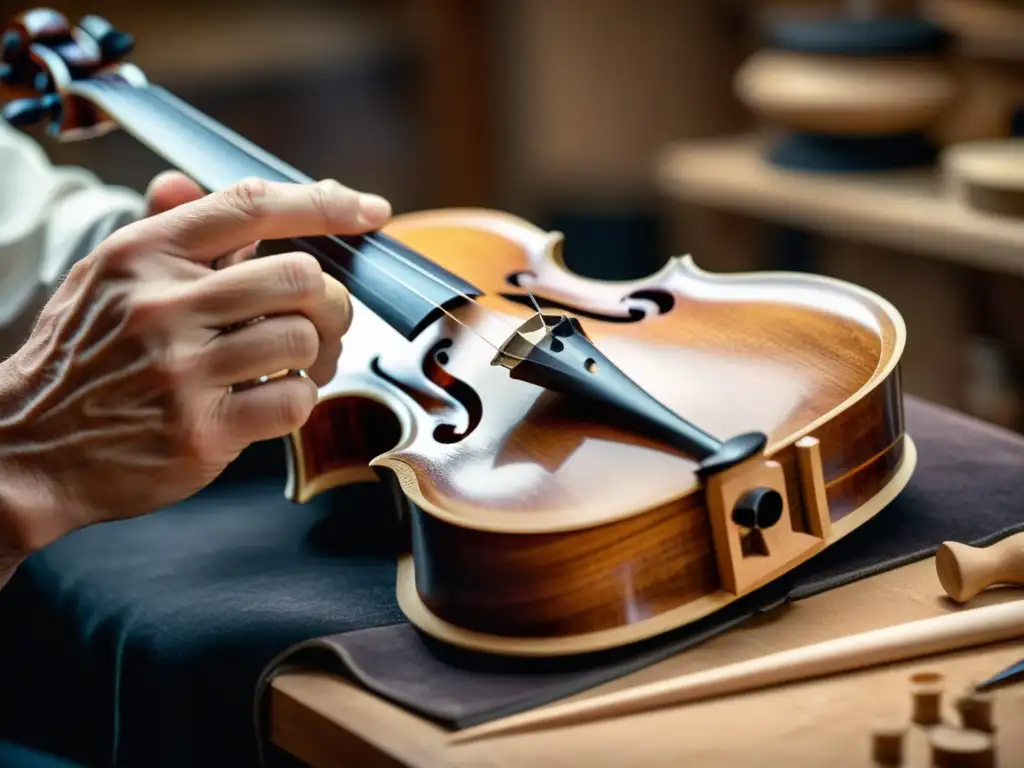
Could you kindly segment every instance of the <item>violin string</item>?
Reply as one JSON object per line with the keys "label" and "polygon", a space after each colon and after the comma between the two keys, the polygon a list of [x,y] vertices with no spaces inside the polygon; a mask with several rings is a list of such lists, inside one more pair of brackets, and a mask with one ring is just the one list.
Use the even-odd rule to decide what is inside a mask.
{"label": "violin string", "polygon": [[[383,272],[387,276],[395,281],[443,313],[449,318],[478,337],[497,352],[504,354],[500,347],[445,308],[424,295],[414,287],[410,286],[398,277],[386,270],[381,266],[368,261]],[[372,288],[362,281],[350,270],[339,264],[332,262],[335,267],[346,274],[351,280],[364,286],[369,292],[373,292]],[[352,253],[357,255],[359,251],[338,238],[338,242]]]}
{"label": "violin string", "polygon": [[[514,333],[522,337],[522,333],[502,314],[486,307],[461,291],[402,255],[367,235],[361,236],[378,250],[385,252],[451,291],[470,303],[483,308],[486,312],[502,319]],[[228,130],[214,130],[213,126],[200,124],[198,120],[185,114],[177,105],[164,99],[157,93],[146,88],[140,89],[132,87],[131,90],[135,96],[141,91],[164,107],[173,111],[181,118],[181,125],[187,126],[191,123],[212,132],[244,154],[255,160],[242,144],[238,137]],[[372,259],[366,259],[366,263],[372,266],[390,279],[398,283],[411,292],[475,335],[500,354],[507,354],[499,346],[436,302]],[[353,272],[342,265],[332,261],[333,266],[346,274],[351,280],[364,286],[367,291],[373,293],[372,288],[358,278]],[[330,238],[337,242],[354,255],[359,255],[360,251],[347,243],[338,235]],[[123,96],[116,87],[110,90],[117,96]],[[508,354],[511,358],[522,359],[515,355]]]}
{"label": "violin string", "polygon": [[[390,255],[406,265],[415,269],[428,278],[433,280],[446,289],[455,292],[469,303],[480,304],[476,300],[467,295],[455,286],[450,285],[443,279],[435,275],[398,252],[384,245],[378,240],[373,237],[373,233],[367,233],[361,237],[378,249]],[[514,332],[519,333],[518,327],[514,325],[502,314],[480,305],[487,311],[502,319]]]}
{"label": "violin string", "polygon": [[[502,320],[511,330],[514,334],[527,341],[520,328],[512,323],[501,313],[487,307],[437,276],[433,274],[400,253],[383,245],[366,234],[362,238],[381,251],[389,254],[399,261],[411,267],[448,290],[452,291],[469,303],[481,308],[487,313]],[[524,358],[505,352],[449,312],[443,307],[408,284],[374,260],[368,258],[367,262],[379,270],[386,276],[395,281],[450,317],[454,320],[473,332],[501,353],[519,360]],[[337,241],[353,254],[358,256],[359,250],[351,246],[340,237],[335,237]]]}
{"label": "violin string", "polygon": [[[155,102],[177,114],[184,128],[194,126],[214,134],[251,159],[266,165],[272,164],[283,176],[291,176],[293,180],[306,179],[304,174],[275,157],[264,159],[255,156],[254,152],[263,153],[257,146],[252,150],[244,146],[250,142],[217,123],[171,94],[164,95],[161,91],[148,88],[131,88],[129,93]],[[366,233],[359,236],[370,245],[457,295],[469,303],[482,307],[484,311],[501,319],[512,332],[522,336],[518,328],[503,314],[484,306],[455,286],[416,263],[401,253],[387,246],[371,233]],[[381,265],[368,258],[367,262],[372,264],[387,277],[398,282],[409,290],[414,290]],[[333,237],[350,252],[358,256],[359,251],[351,247],[338,236]],[[420,297],[437,308],[444,309],[418,292]],[[112,90],[116,92],[120,90],[115,86]]]}
{"label": "violin string", "polygon": [[[368,234],[361,237],[379,250],[390,255],[400,262],[414,269],[443,287],[455,293],[469,303],[483,309],[485,313],[500,319],[510,328],[511,332],[527,342],[532,343],[523,334],[519,327],[510,322],[505,315],[487,307],[462,291],[409,259],[400,253],[383,245]],[[405,282],[373,259],[367,259],[367,263],[373,266],[390,279],[395,281],[459,323],[482,339],[500,353],[520,361],[525,358],[510,353],[500,348],[477,331],[464,323],[439,304]],[[358,256],[359,250],[351,246],[340,237],[333,238],[353,254]],[[544,323],[543,316],[538,306],[538,313]],[[345,270],[350,276],[354,277],[350,271]],[[536,305],[531,291],[530,295]]]}
{"label": "violin string", "polygon": [[[496,352],[503,353],[501,348],[474,328],[470,327],[454,314],[422,293],[379,265],[374,264],[390,278],[405,289],[414,293],[436,309],[440,309],[443,313],[485,343],[488,347],[493,347]],[[352,270],[332,260],[331,265],[344,272],[353,283],[357,283],[376,296],[382,298],[372,287],[358,279]],[[339,238],[338,242],[352,254],[358,254],[358,250],[352,247]]]}
{"label": "violin string", "polygon": [[[481,333],[467,324],[441,305],[431,299],[372,259],[367,259],[366,263],[370,264],[390,279],[395,281],[434,307],[481,339],[499,353],[520,361],[525,359],[506,351],[487,338]],[[481,308],[490,315],[500,318],[507,324],[514,334],[529,342],[519,328],[511,323],[504,315],[481,304],[455,287],[449,285],[440,278],[423,269],[400,254],[384,247],[374,241],[369,241],[378,249],[391,254],[396,258],[419,271],[444,287],[456,293],[469,303]],[[354,255],[359,255],[359,250],[348,244],[339,236],[335,240]],[[352,272],[339,264],[332,262],[338,269],[344,271],[351,279],[359,281]],[[362,236],[368,241],[368,236]]]}
{"label": "violin string", "polygon": [[[161,89],[131,87],[128,91],[132,97],[152,101],[178,115],[180,126],[189,129],[200,128],[196,138],[201,138],[203,131],[214,134],[251,159],[262,164],[275,167],[279,173],[296,181],[312,181],[301,172],[252,144],[247,140],[195,109],[172,94]],[[479,304],[471,297],[400,253],[383,244],[369,232],[359,236],[378,250],[384,252],[470,303]],[[389,278],[397,281],[408,289],[413,289],[380,265],[368,260]],[[483,306],[485,311],[498,316],[515,332],[519,330],[502,314]],[[333,236],[354,255],[359,253],[343,242],[339,236]],[[115,84],[110,90],[118,96],[125,96]],[[417,292],[419,296],[437,308],[442,308]],[[108,87],[114,84],[105,82]]]}
{"label": "violin string", "polygon": [[531,290],[527,288],[527,293],[537,312],[537,316],[540,320],[545,329],[549,328],[548,327],[546,322],[542,311],[536,299]]}

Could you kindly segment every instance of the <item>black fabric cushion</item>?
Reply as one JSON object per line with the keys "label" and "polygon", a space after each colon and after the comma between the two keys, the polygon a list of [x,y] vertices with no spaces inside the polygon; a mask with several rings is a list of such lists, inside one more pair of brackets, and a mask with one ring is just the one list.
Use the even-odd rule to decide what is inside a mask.
{"label": "black fabric cushion", "polygon": [[[303,507],[283,499],[279,448],[274,444],[255,466],[260,479],[245,482],[244,463],[195,498],[147,517],[82,530],[30,558],[0,594],[0,681],[0,737],[42,748],[91,766],[249,766],[257,760],[252,701],[262,669],[286,649],[317,636],[352,637],[363,672],[374,675],[375,686],[412,709],[433,709],[436,716],[470,721],[558,694],[550,683],[578,689],[583,675],[616,675],[641,659],[627,656],[614,669],[576,668],[573,679],[544,676],[529,686],[515,669],[467,664],[432,652],[403,620],[394,598],[394,554],[388,546],[394,529],[385,486],[366,486],[328,494]],[[930,554],[943,539],[978,542],[1024,524],[1020,468],[1024,463],[1024,439],[912,399],[907,404],[907,426],[917,440],[921,462],[909,489],[871,524],[792,574],[790,600]],[[427,690],[426,681],[443,687],[443,697]]]}
{"label": "black fabric cushion", "polygon": [[789,19],[772,23],[765,30],[765,42],[773,47],[797,52],[851,56],[878,56],[933,53],[942,50],[950,41],[950,35],[940,27],[924,19],[908,17],[878,17],[868,19],[838,18]]}
{"label": "black fabric cushion", "polygon": [[365,486],[321,497],[306,505],[294,505],[283,498],[284,476],[279,444],[253,450],[221,480],[186,502],[143,518],[103,525],[76,532],[28,560],[0,595],[0,672],[4,694],[0,699],[0,736],[58,753],[91,766],[232,766],[253,764],[252,699],[257,676],[270,658],[292,644],[320,634],[385,625],[403,620],[394,597],[394,552],[387,549],[395,523],[379,512],[388,503],[382,487]]}
{"label": "black fabric cushion", "polygon": [[27,748],[21,745],[0,741],[0,768],[84,768],[84,767],[53,755]]}

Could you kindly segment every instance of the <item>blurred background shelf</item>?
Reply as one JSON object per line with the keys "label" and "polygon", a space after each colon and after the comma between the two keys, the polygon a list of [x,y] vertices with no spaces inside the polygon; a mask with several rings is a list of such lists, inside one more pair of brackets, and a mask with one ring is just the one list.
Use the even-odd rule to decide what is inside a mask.
{"label": "blurred background shelf", "polygon": [[673,143],[660,156],[656,171],[662,191],[685,202],[705,205],[808,229],[822,234],[853,239],[989,270],[1024,276],[1024,220],[1008,219],[969,210],[953,202],[947,195],[939,172],[933,168],[851,175],[792,172],[774,167],[764,159],[764,151],[774,137],[756,134]]}
{"label": "blurred background shelf", "polygon": [[1013,59],[1024,61],[1024,5],[1003,0],[922,0],[921,11],[929,18],[954,32],[963,52],[988,58]]}

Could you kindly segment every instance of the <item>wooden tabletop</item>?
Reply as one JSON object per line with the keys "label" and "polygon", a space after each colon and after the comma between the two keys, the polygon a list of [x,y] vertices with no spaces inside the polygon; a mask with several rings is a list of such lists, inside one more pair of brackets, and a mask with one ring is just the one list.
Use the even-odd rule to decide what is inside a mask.
{"label": "wooden tabletop", "polygon": [[774,167],[764,160],[765,145],[774,139],[758,135],[744,135],[680,142],[670,146],[659,158],[657,170],[661,190],[683,201],[809,229],[824,234],[856,240],[1000,272],[1024,275],[1024,220],[999,217],[967,209],[951,198],[938,168],[915,169],[910,171],[833,174],[790,171]]}
{"label": "wooden tabletop", "polygon": [[[456,746],[446,746],[446,731],[334,675],[315,673],[286,674],[276,679],[271,695],[271,741],[316,768],[355,766],[503,766],[511,768],[642,765],[648,767],[692,765],[704,768],[748,766],[870,766],[870,726],[877,717],[908,717],[911,703],[906,682],[911,674],[929,669],[943,673],[947,680],[946,719],[955,724],[951,698],[970,682],[984,679],[1024,656],[1024,642],[1001,644],[650,712],[614,721],[490,739]],[[1024,598],[1021,589],[992,589],[962,607],[945,598],[936,576],[934,562],[931,558],[797,602],[654,666],[572,698],[582,698],[683,672],[704,669],[845,635],[1007,600]],[[994,692],[998,766],[1024,766],[1024,682]],[[923,732],[913,728],[907,742],[907,766],[930,766],[928,747]]]}

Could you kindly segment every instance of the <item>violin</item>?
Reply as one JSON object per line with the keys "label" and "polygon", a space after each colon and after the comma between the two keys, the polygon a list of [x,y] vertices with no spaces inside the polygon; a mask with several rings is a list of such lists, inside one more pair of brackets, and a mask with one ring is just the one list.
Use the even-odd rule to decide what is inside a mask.
{"label": "violin", "polygon": [[[563,236],[498,209],[456,208],[396,214],[383,229],[360,236],[315,237],[260,243],[259,255],[303,249],[350,291],[354,314],[334,379],[323,387],[309,421],[284,439],[288,473],[285,496],[296,504],[354,482],[390,482],[404,533],[395,586],[400,608],[421,632],[455,646],[504,655],[563,656],[627,645],[691,623],[770,583],[822,552],[878,514],[908,483],[916,463],[915,443],[905,431],[900,362],[906,340],[905,322],[891,303],[860,286],[822,276],[784,272],[711,274],[688,257],[675,257],[645,279],[603,282],[572,273],[562,259]],[[3,31],[0,81],[23,97],[5,104],[4,117],[16,126],[44,121],[55,141],[83,140],[120,128],[211,192],[251,176],[302,184],[314,181],[154,83],[128,59],[135,41],[98,16],[85,16],[74,28],[56,11],[35,8],[14,17]]]}

